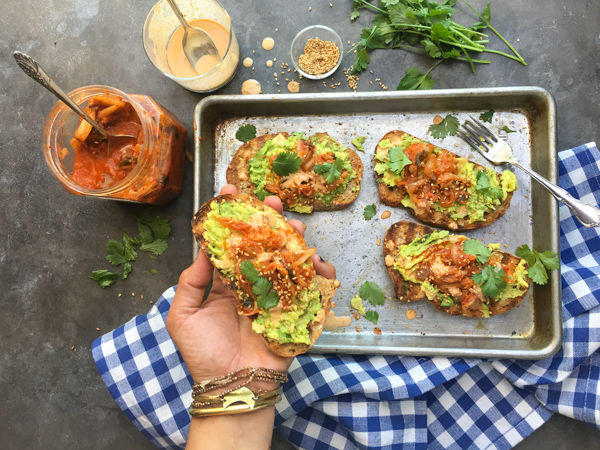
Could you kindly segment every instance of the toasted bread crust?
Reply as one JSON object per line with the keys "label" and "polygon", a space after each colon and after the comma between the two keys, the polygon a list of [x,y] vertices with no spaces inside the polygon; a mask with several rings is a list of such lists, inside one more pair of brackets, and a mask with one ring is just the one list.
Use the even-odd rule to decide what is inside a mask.
{"label": "toasted bread crust", "polygon": [[[256,186],[250,179],[249,163],[268,141],[274,138],[279,134],[283,135],[287,139],[290,135],[284,131],[279,133],[269,134],[257,137],[243,144],[235,154],[226,172],[226,178],[228,183],[236,186],[239,192],[253,196]],[[347,184],[345,190],[328,205],[316,199],[312,199],[311,205],[314,212],[339,210],[347,207],[355,201],[359,193],[362,181],[363,169],[363,165],[361,160],[357,153],[351,149],[346,147],[346,151],[350,162],[353,169],[356,173],[356,177]],[[316,137],[319,143],[332,138],[326,133],[318,133],[311,137]],[[289,210],[289,206],[284,202],[283,204],[284,210]]]}
{"label": "toasted bread crust", "polygon": [[[200,248],[210,259],[212,255],[208,248],[208,244],[203,236],[205,230],[204,225],[207,215],[211,210],[210,206],[212,202],[225,200],[231,203],[245,203],[264,211],[268,211],[280,215],[276,211],[267,206],[256,198],[243,194],[227,194],[218,196],[203,204],[194,216],[191,223],[193,233]],[[339,286],[339,282],[317,275],[312,278],[315,287],[320,293],[322,309],[317,315],[317,319],[309,324],[309,333],[312,345],[320,335],[331,307],[333,295]],[[305,352],[311,347],[305,344],[289,343],[282,344],[262,336],[265,343],[274,354],[281,356],[295,356]],[[224,284],[229,288],[238,301],[242,302],[244,298],[236,280],[232,280],[217,269],[215,271]],[[254,321],[255,315],[248,318]]]}
{"label": "toasted bread crust", "polygon": [[[386,266],[394,284],[394,289],[399,300],[407,302],[424,300],[426,296],[419,284],[408,281],[403,278],[399,271],[394,268],[392,264],[387,264],[390,260],[388,256],[393,258],[399,246],[408,244],[417,238],[435,231],[433,228],[423,225],[408,221],[400,221],[395,223],[387,230],[383,245],[383,254],[386,259]],[[459,301],[450,307],[441,307],[441,300],[436,297],[430,301],[436,309],[451,315],[461,315],[476,318],[484,317],[483,313],[479,310],[463,308]],[[495,315],[503,313],[517,306],[525,297],[529,290],[525,290],[520,296],[497,302],[493,300],[488,304],[490,315]],[[512,259],[517,265],[521,258],[506,252],[501,252],[503,256],[502,262]],[[526,281],[531,285],[531,279],[527,276]]]}
{"label": "toasted bread crust", "polygon": [[[416,211],[411,208],[408,208],[413,215],[419,220],[425,223],[442,228],[453,230],[469,230],[482,228],[491,224],[500,218],[506,213],[514,192],[509,192],[506,199],[493,211],[484,214],[484,220],[470,223],[467,217],[465,218],[454,220],[450,216],[438,211],[431,210],[425,211]],[[403,186],[396,186],[390,187],[379,181],[379,195],[382,202],[387,205],[396,207],[403,206],[401,202],[407,192]],[[406,135],[414,137],[403,131],[394,130],[385,134],[379,142],[387,139],[394,145],[399,145],[402,141],[402,136]],[[483,166],[477,163],[470,161],[475,167],[484,168]],[[382,179],[382,175],[376,174],[378,181]],[[379,143],[374,153],[377,154]],[[379,161],[374,157],[375,164]],[[449,152],[453,155],[459,157],[455,153]]]}

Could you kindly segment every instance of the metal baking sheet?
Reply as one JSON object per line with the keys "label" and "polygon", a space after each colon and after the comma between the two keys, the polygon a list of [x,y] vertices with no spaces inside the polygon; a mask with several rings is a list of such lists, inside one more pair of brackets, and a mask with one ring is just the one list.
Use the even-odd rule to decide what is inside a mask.
{"label": "metal baking sheet", "polygon": [[[239,96],[211,96],[202,100],[195,110],[195,209],[218,193],[226,183],[225,171],[233,155],[241,144],[235,137],[236,130],[243,124],[255,124],[258,135],[280,131],[314,133],[327,132],[343,144],[354,149],[350,142],[355,136],[366,136],[364,146],[366,153],[359,153],[365,169],[361,191],[356,201],[346,210],[310,214],[285,213],[286,217],[300,220],[307,225],[305,237],[308,245],[316,247],[319,255],[334,264],[341,285],[334,298],[336,316],[351,316],[350,303],[364,281],[375,281],[387,295],[386,305],[366,308],[378,311],[380,320],[376,326],[362,317],[336,332],[324,332],[310,351],[319,353],[388,354],[404,355],[542,359],[559,349],[561,338],[560,274],[554,271],[545,287],[534,285],[520,306],[504,314],[487,319],[475,319],[448,315],[435,309],[428,301],[407,304],[397,300],[383,260],[382,247],[376,241],[383,238],[388,227],[398,220],[415,220],[406,209],[389,207],[380,203],[373,168],[373,153],[377,143],[386,132],[396,129],[402,130],[485,165],[490,164],[457,137],[434,139],[427,133],[435,115],[455,114],[462,123],[469,114],[476,115],[491,109],[495,111],[491,127],[494,131],[506,126],[515,131],[506,136],[518,159],[552,181],[557,182],[555,107],[551,94],[537,87],[502,88],[413,92]],[[518,169],[513,170],[520,185],[504,217],[488,227],[463,233],[486,243],[500,243],[508,245],[504,249],[513,253],[521,243],[559,253],[558,208],[551,195]],[[363,218],[364,206],[376,204],[377,214],[370,222]],[[406,315],[408,309],[416,311],[416,318],[409,320]],[[382,219],[381,215],[386,209],[392,213],[388,219]]]}

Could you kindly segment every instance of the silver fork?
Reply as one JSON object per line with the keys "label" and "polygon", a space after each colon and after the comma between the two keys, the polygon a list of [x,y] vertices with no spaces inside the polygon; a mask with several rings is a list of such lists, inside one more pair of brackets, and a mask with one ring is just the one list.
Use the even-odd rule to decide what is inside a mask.
{"label": "silver fork", "polygon": [[528,167],[520,163],[513,155],[511,147],[505,142],[493,133],[485,126],[471,116],[472,121],[467,120],[457,134],[478,151],[487,159],[495,164],[508,163],[513,165],[521,169],[541,184],[559,201],[566,205],[577,219],[586,227],[596,227],[600,226],[600,209],[596,207],[576,199],[565,190],[552,183]]}

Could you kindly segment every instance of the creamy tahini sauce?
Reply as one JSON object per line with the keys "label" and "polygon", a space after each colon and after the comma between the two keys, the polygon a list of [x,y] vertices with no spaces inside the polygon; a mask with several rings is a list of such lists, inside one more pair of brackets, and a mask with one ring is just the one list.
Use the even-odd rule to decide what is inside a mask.
{"label": "creamy tahini sauce", "polygon": [[248,57],[244,59],[243,62],[244,67],[251,67],[253,64],[253,60],[250,58]]}
{"label": "creamy tahini sauce", "polygon": [[262,46],[264,50],[272,50],[274,47],[274,41],[272,38],[268,37],[262,41]]}
{"label": "creamy tahini sauce", "polygon": [[250,79],[243,82],[241,89],[242,94],[247,95],[252,95],[261,94],[262,92],[260,83],[256,80],[252,79]]}
{"label": "creamy tahini sauce", "polygon": [[408,309],[405,314],[407,319],[411,320],[415,319],[417,314],[415,310],[409,309]]}
{"label": "creamy tahini sauce", "polygon": [[197,64],[195,70],[191,65],[184,54],[182,41],[184,29],[181,27],[177,29],[169,41],[167,48],[167,61],[173,75],[180,78],[193,78],[208,72],[216,66],[227,51],[230,38],[229,32],[223,26],[216,22],[208,19],[195,19],[190,21],[190,25],[203,30],[212,38],[219,52],[220,57],[209,55],[202,57]]}
{"label": "creamy tahini sauce", "polygon": [[324,331],[335,332],[339,331],[339,327],[346,327],[350,325],[352,320],[349,316],[336,317],[335,312],[330,310],[327,319],[324,326]]}

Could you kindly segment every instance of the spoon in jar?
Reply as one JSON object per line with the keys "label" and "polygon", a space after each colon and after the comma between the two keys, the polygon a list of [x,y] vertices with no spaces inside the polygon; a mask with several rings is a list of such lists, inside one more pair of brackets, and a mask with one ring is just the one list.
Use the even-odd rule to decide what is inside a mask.
{"label": "spoon in jar", "polygon": [[183,50],[186,57],[194,70],[200,75],[203,74],[198,71],[199,62],[203,59],[206,64],[201,64],[204,66],[215,66],[220,59],[220,55],[212,38],[205,31],[191,26],[186,20],[176,4],[174,0],[167,0],[173,11],[184,29],[182,41],[183,45]]}
{"label": "spoon in jar", "polygon": [[137,137],[130,135],[120,135],[110,134],[75,103],[49,76],[37,62],[27,55],[18,51],[14,51],[14,58],[21,69],[31,78],[40,84],[56,96],[84,120],[92,126],[99,136],[100,140],[105,140],[108,142],[107,151],[107,156],[110,156],[110,148],[117,146],[122,147],[127,144],[126,140],[137,142]]}

